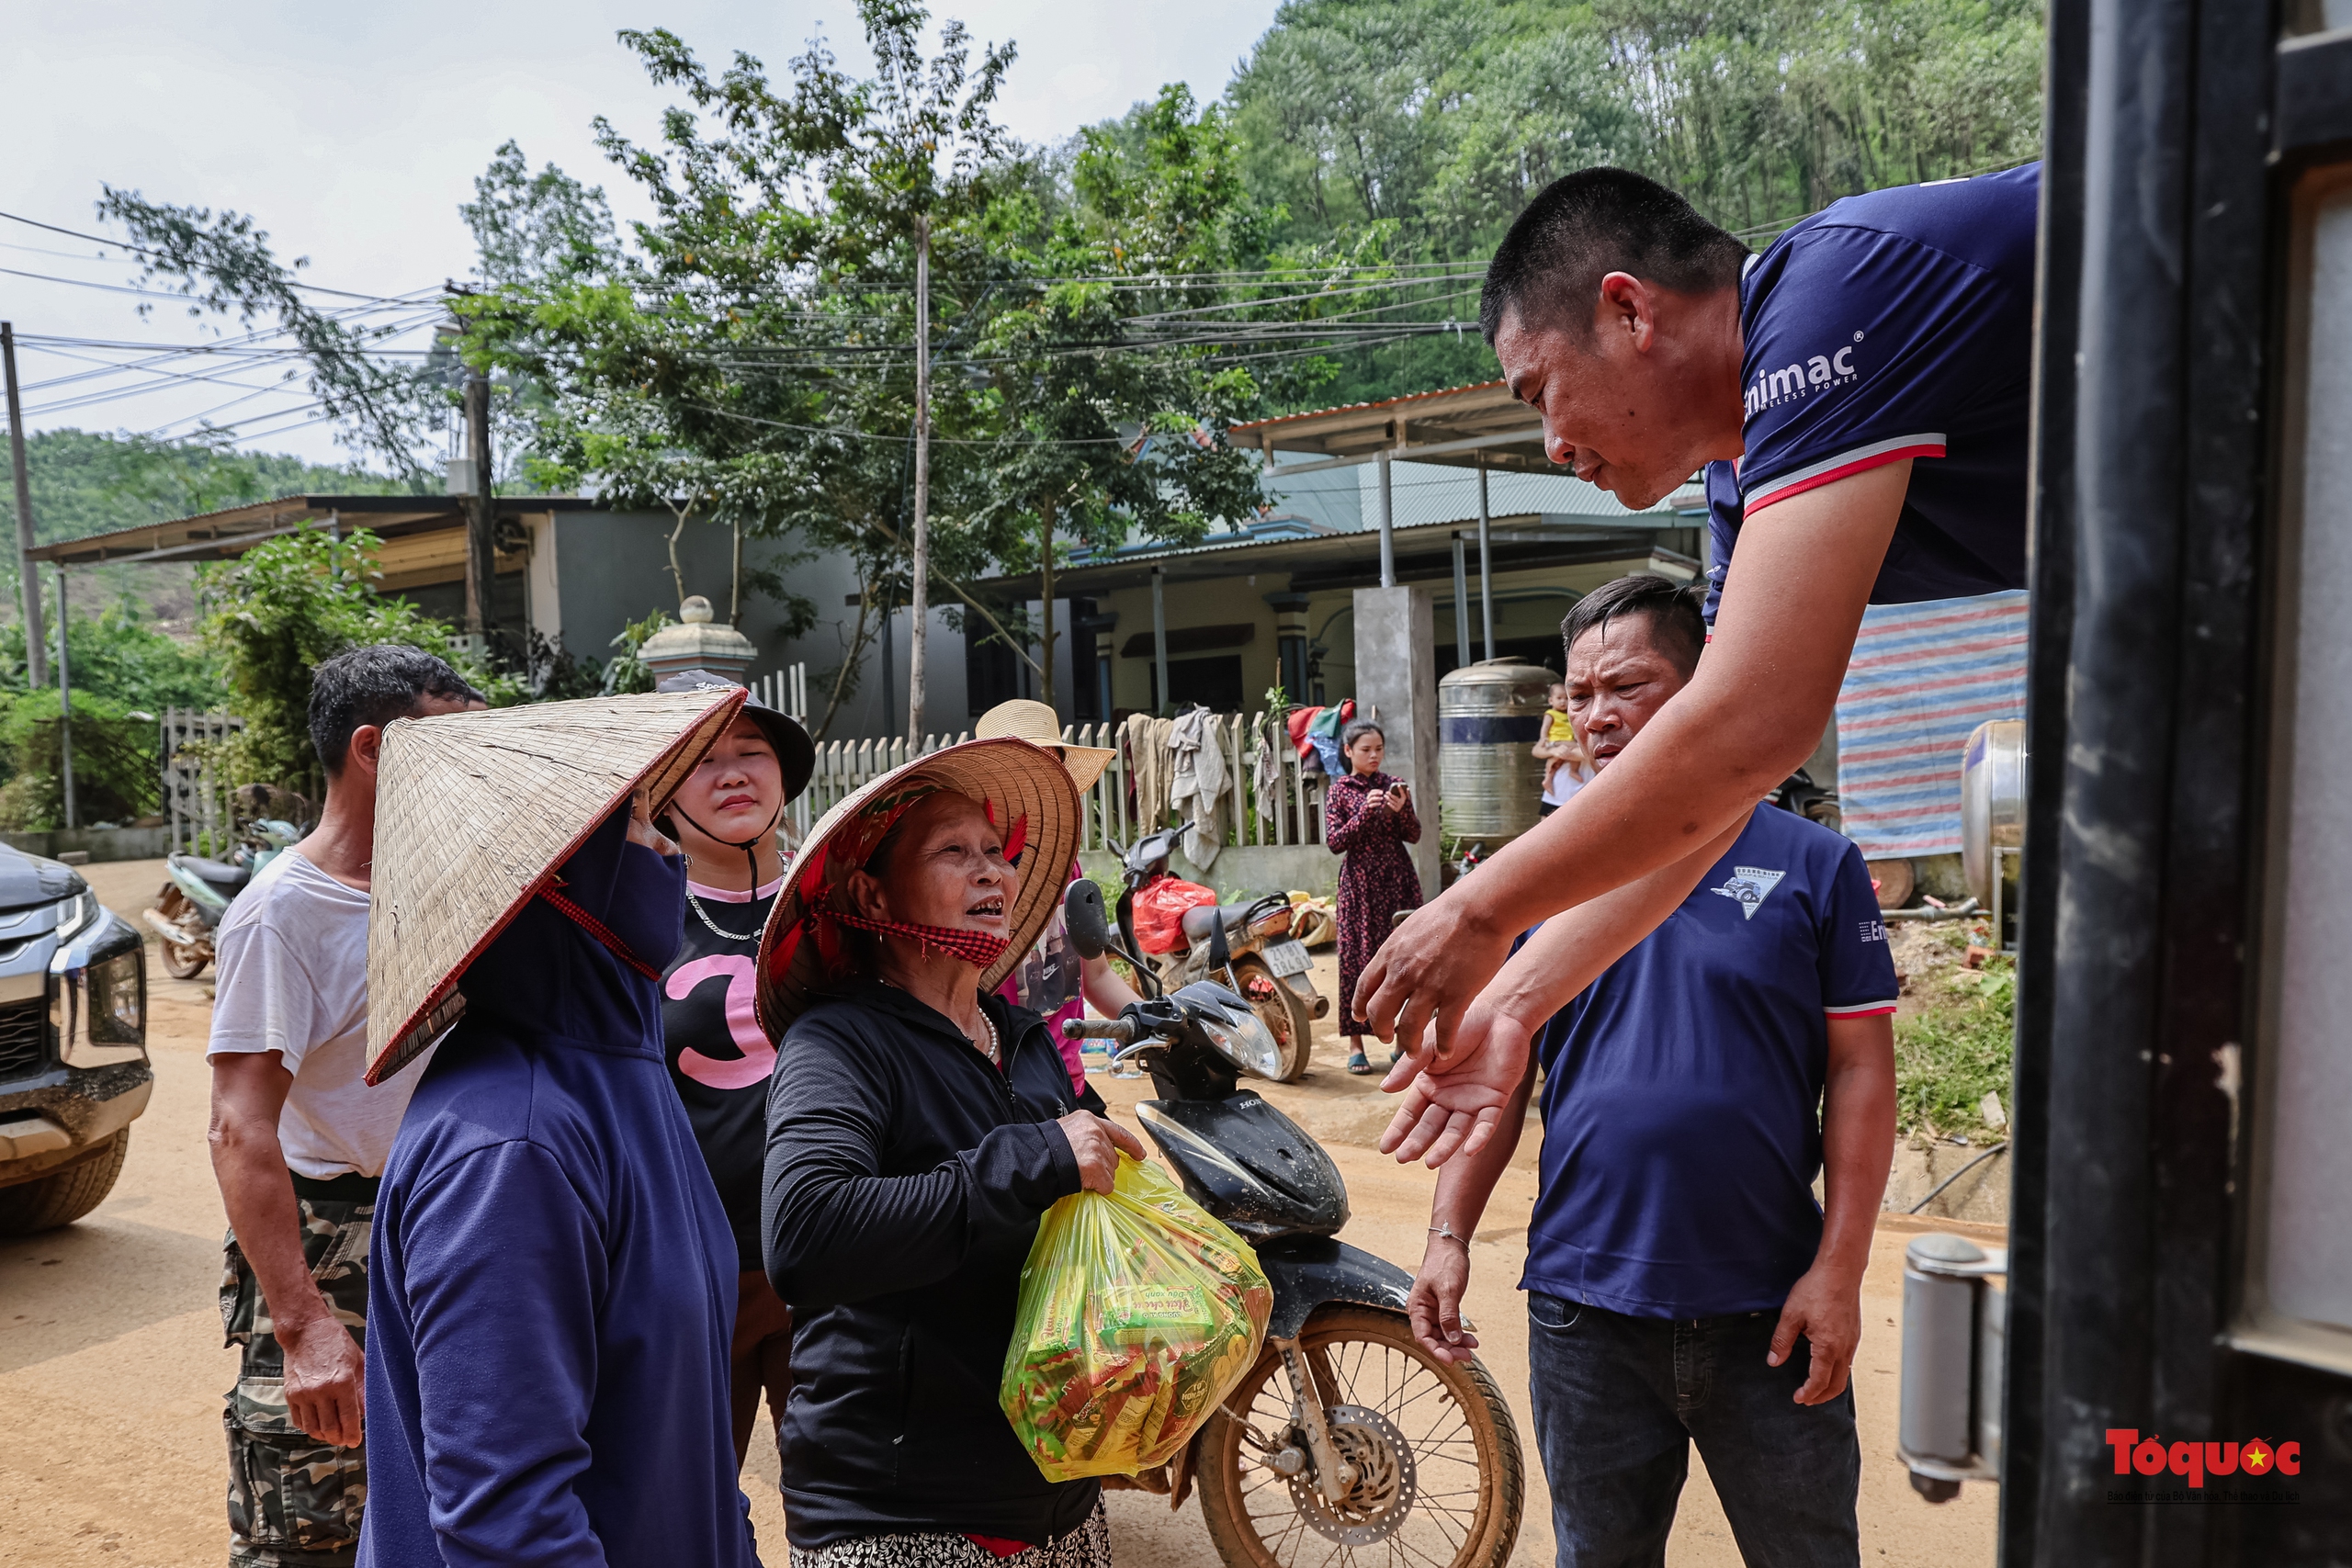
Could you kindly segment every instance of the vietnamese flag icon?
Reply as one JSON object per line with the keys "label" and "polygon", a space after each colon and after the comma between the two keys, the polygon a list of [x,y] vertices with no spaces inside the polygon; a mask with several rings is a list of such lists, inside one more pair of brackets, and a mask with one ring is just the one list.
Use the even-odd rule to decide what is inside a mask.
{"label": "vietnamese flag icon", "polygon": [[2242,1451],[2241,1461],[2244,1472],[2249,1474],[2259,1474],[2267,1472],[2270,1467],[2273,1456],[2269,1449],[2257,1439],[2245,1444]]}

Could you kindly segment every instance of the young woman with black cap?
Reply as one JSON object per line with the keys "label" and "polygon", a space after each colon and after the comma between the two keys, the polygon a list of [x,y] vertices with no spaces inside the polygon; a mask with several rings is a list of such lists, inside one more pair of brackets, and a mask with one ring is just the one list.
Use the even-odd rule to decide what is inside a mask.
{"label": "young woman with black cap", "polygon": [[[726,1211],[739,1253],[740,1281],[731,1358],[732,1429],[739,1468],[746,1457],[763,1391],[773,1423],[780,1427],[790,1386],[791,1314],[766,1280],[758,1233],[765,1107],[775,1051],[752,1017],[753,960],[787,858],[776,836],[786,806],[806,787],[814,761],[814,746],[799,725],[782,713],[751,701],[680,787],[663,821],[687,859],[683,941],[662,980],[662,1020],[668,1066]],[[690,671],[662,681],[662,693],[737,685],[707,671]]]}

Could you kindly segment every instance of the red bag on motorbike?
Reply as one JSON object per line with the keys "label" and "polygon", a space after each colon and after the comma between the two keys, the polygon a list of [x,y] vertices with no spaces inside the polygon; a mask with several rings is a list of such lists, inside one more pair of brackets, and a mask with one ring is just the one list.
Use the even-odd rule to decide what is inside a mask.
{"label": "red bag on motorbike", "polygon": [[1133,916],[1138,942],[1146,953],[1157,955],[1175,951],[1188,942],[1182,927],[1182,916],[1192,908],[1217,903],[1217,896],[1211,888],[1164,875],[1147,885],[1134,895]]}

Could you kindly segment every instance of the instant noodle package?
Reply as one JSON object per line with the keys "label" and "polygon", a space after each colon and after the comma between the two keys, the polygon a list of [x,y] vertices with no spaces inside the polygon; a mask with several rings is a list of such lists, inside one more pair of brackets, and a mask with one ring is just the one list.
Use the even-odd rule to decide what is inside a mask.
{"label": "instant noodle package", "polygon": [[1167,1461],[1186,1444],[1258,1357],[1271,1311],[1272,1290],[1249,1245],[1198,1206],[1159,1168],[1121,1156],[1112,1193],[1081,1192],[1060,1199],[1045,1215],[1024,1267],[1013,1334],[1001,1387],[1001,1404],[1021,1441],[1051,1482],[1135,1472]]}

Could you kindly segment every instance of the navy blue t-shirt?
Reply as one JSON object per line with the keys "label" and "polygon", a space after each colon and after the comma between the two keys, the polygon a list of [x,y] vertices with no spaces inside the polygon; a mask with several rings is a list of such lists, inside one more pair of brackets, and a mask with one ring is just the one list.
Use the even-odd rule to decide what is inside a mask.
{"label": "navy blue t-shirt", "polygon": [[1544,1067],[1541,1176],[1522,1287],[1638,1317],[1687,1318],[1776,1309],[1815,1258],[1823,1221],[1810,1188],[1822,1163],[1820,1113],[1826,1070],[1826,1018],[1893,1012],[1898,987],[1878,906],[1860,848],[1825,827],[1768,804],[1670,917],[1555,1017],[1535,1042]]}
{"label": "navy blue t-shirt", "polygon": [[1713,560],[1705,615],[1712,626],[1728,565],[1743,526],[1769,526],[1772,503],[1905,457],[1915,459],[1903,511],[1870,602],[1914,603],[2025,587],[2030,364],[2040,164],[1997,174],[1874,192],[1840,200],[1789,230],[1747,267],[1741,285],[1745,399],[1744,457],[1710,464],[1705,477]]}

